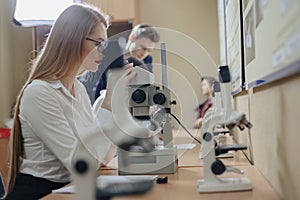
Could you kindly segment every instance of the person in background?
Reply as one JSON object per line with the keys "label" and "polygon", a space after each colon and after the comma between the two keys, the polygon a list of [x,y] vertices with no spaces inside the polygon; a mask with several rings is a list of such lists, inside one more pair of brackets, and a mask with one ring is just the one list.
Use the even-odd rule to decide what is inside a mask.
{"label": "person in background", "polygon": [[[109,131],[118,126],[113,120],[111,109],[111,93],[109,89],[102,104],[98,111],[93,111],[85,87],[76,79],[79,73],[86,70],[95,72],[102,59],[102,53],[107,36],[107,28],[109,24],[108,17],[94,6],[86,4],[72,4],[63,11],[54,23],[45,44],[33,64],[31,72],[26,82],[20,92],[15,107],[14,120],[10,143],[11,158],[7,200],[14,200],[39,199],[53,190],[62,187],[71,181],[71,173],[74,160],[78,152],[85,148],[98,166],[109,161],[115,153],[116,148],[107,138],[105,130]],[[124,69],[124,81],[128,82],[134,77],[135,73],[130,73],[132,68]],[[108,88],[115,84],[108,81]]]}
{"label": "person in background", "polygon": [[147,66],[143,65],[142,67],[151,72],[153,72],[152,57],[150,53],[154,48],[156,43],[158,43],[160,39],[160,36],[158,32],[153,26],[146,24],[137,24],[132,30],[129,36],[128,41],[126,47],[126,52],[127,52],[126,56],[130,63],[131,59],[133,63],[136,61],[138,66],[139,62],[146,65]]}
{"label": "person in background", "polygon": [[[152,25],[146,24],[137,24],[132,30],[128,38],[125,50],[125,54],[124,57],[129,63],[133,63],[134,66],[139,66],[153,73],[152,58],[150,53],[154,48],[156,43],[160,41],[160,36],[158,32]],[[100,66],[95,73],[87,72],[80,77],[79,79],[85,86],[91,101],[92,106],[95,101],[100,95],[100,91],[106,89],[107,81],[107,77],[106,73],[108,69],[103,70]]]}
{"label": "person in background", "polygon": [[194,110],[198,113],[197,116],[196,120],[194,124],[194,128],[201,128],[202,124],[202,121],[205,114],[212,106],[212,99],[211,101],[213,90],[213,83],[218,81],[215,78],[207,76],[203,77],[202,76],[201,82],[202,90],[202,94],[206,96],[206,99]]}

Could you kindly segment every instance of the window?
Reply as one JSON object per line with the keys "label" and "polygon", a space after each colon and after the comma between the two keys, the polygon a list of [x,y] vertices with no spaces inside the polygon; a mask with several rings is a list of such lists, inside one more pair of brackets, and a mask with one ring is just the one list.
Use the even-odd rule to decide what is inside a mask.
{"label": "window", "polygon": [[13,19],[14,23],[20,26],[25,27],[30,27],[44,25],[48,25],[48,26],[52,25],[54,21],[62,11],[64,8],[75,2],[81,2],[81,0],[17,0],[14,14]]}

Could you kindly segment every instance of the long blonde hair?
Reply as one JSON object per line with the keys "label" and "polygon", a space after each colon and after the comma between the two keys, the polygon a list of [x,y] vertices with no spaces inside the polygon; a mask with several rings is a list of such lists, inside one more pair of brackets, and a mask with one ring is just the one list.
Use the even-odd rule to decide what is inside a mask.
{"label": "long blonde hair", "polygon": [[24,157],[24,151],[22,133],[19,118],[19,108],[22,96],[25,89],[33,80],[37,79],[49,81],[58,80],[69,75],[74,71],[74,67],[83,61],[83,51],[82,51],[84,42],[87,36],[92,33],[95,26],[99,23],[103,23],[107,29],[109,25],[109,18],[97,8],[89,4],[73,4],[63,11],[53,25],[44,46],[35,60],[32,66],[31,72],[26,82],[20,92],[16,102],[14,116],[14,122],[10,139],[10,167],[9,174],[8,191],[12,191],[15,181],[16,176],[19,171],[21,164],[21,158]]}

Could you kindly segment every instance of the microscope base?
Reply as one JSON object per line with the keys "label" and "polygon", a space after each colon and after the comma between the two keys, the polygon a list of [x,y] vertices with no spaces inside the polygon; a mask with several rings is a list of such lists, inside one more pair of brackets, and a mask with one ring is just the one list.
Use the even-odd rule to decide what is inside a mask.
{"label": "microscope base", "polygon": [[154,151],[149,153],[128,152],[122,151],[124,150],[119,150],[118,155],[118,169],[120,175],[141,174],[173,174],[177,172],[178,163],[177,152],[177,148],[160,148]]}
{"label": "microscope base", "polygon": [[213,182],[209,183],[206,181],[205,183],[204,179],[199,179],[197,185],[197,189],[199,193],[219,192],[239,191],[246,190],[252,190],[252,186],[251,181],[247,178],[218,178],[219,180],[219,182]]}

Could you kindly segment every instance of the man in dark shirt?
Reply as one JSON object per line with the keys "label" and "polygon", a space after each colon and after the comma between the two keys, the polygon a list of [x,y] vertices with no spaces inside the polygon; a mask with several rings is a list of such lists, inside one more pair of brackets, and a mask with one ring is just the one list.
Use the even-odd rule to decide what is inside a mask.
{"label": "man in dark shirt", "polygon": [[[152,58],[150,53],[154,48],[156,43],[159,42],[160,37],[158,32],[153,26],[146,24],[139,24],[134,27],[131,32],[128,39],[126,46],[126,53],[124,57],[129,63],[133,63],[134,66],[138,66],[143,68],[153,73]],[[88,73],[83,74],[79,79],[85,86],[86,88],[92,104],[94,103],[96,99],[100,96],[100,91],[106,89],[107,79],[106,75],[109,68],[103,69],[103,67],[99,66],[98,70],[92,74]]]}
{"label": "man in dark shirt", "polygon": [[[134,27],[130,33],[126,47],[126,53],[127,51],[125,58],[127,59],[128,63],[133,63],[134,66],[138,66],[143,68],[151,72],[153,72],[152,60],[152,56],[150,54],[151,50],[154,49],[155,43],[159,42],[160,37],[158,32],[157,31],[153,26],[145,24],[139,24]],[[101,90],[106,89],[107,80],[106,75],[107,70],[103,74],[97,86],[95,95],[95,99],[99,98],[100,92]]]}

